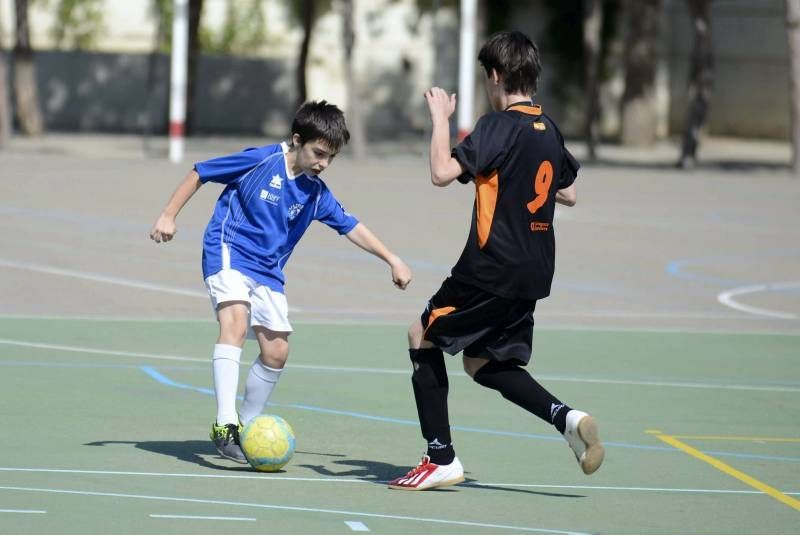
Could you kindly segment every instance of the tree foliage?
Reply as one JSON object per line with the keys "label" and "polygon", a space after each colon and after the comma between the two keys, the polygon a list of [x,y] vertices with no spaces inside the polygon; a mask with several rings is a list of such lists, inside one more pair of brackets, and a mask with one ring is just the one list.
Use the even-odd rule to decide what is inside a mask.
{"label": "tree foliage", "polygon": [[[200,49],[203,53],[231,55],[251,54],[266,43],[267,37],[267,21],[264,13],[262,0],[227,0],[224,20],[221,28],[211,28],[206,24],[201,24],[199,31],[199,39]],[[160,53],[168,53],[171,49],[171,45],[173,10],[173,0],[153,0],[153,11],[163,30],[158,48]]]}
{"label": "tree foliage", "polygon": [[[62,47],[82,49],[90,49],[104,30],[103,0],[53,0],[56,21],[50,31],[57,47]],[[47,2],[48,8],[51,2]]]}
{"label": "tree foliage", "polygon": [[206,26],[201,26],[199,37],[201,50],[206,53],[231,55],[242,54],[250,54],[266,43],[266,21],[261,0],[228,0],[223,25],[221,31],[214,31]]}

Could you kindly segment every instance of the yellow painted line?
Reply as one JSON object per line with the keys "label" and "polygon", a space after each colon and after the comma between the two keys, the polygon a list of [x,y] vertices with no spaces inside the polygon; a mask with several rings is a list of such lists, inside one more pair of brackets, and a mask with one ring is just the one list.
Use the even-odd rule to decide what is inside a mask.
{"label": "yellow painted line", "polygon": [[679,439],[700,440],[738,441],[768,442],[783,443],[800,443],[800,438],[765,437],[741,436],[717,436],[695,435],[669,435],[673,438]]}
{"label": "yellow painted line", "polygon": [[725,463],[698,450],[682,442],[673,436],[653,433],[660,440],[686,453],[711,465],[721,471],[741,481],[746,484],[763,492],[780,502],[799,511],[800,511],[800,500],[795,499],[760,481],[730,466]]}

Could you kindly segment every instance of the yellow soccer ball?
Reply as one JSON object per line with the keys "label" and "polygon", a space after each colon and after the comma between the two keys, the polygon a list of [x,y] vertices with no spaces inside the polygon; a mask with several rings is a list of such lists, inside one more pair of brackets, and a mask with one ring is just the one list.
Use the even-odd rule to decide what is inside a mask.
{"label": "yellow soccer ball", "polygon": [[254,418],[247,423],[240,434],[241,447],[250,465],[257,471],[270,472],[276,472],[289,462],[294,452],[295,444],[295,435],[290,425],[280,416],[263,414]]}

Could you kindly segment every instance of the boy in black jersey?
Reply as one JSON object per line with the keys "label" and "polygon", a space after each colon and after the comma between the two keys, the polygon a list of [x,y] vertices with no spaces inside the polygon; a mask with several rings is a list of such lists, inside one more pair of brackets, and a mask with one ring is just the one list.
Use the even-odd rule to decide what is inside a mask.
{"label": "boy in black jersey", "polygon": [[546,390],[521,367],[528,363],[532,354],[533,314],[537,300],[549,296],[554,268],[555,246],[553,224],[555,202],[572,207],[576,200],[574,183],[579,165],[566,148],[557,126],[532,102],[541,68],[537,46],[521,32],[500,32],[490,37],[477,56],[486,73],[486,91],[494,111],[480,118],[473,132],[450,152],[449,118],[455,109],[455,98],[436,86],[425,93],[432,121],[430,165],[432,183],[444,187],[455,181],[475,184],[476,196],[469,236],[461,257],[417,321],[409,328],[409,352],[413,366],[412,383],[423,436],[428,443],[427,455],[409,473],[390,482],[389,487],[407,490],[422,490],[454,484],[464,480],[463,469],[451,443],[447,404],[448,384],[443,352],[453,355],[463,350],[463,368],[477,383],[498,391],[502,396],[556,427],[564,436],[586,475],[598,469],[604,456],[595,421],[589,414],[569,408]]}

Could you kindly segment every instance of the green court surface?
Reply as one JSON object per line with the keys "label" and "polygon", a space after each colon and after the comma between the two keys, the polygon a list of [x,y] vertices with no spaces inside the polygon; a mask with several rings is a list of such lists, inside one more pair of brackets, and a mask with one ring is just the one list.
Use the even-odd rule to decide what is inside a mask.
{"label": "green court surface", "polygon": [[[456,449],[467,471],[467,482],[439,491],[420,493],[389,490],[385,483],[417,462],[424,446],[417,425],[403,325],[295,324],[290,361],[267,411],[286,417],[298,435],[296,455],[281,473],[263,475],[217,457],[207,435],[214,413],[209,352],[217,331],[211,322],[0,318],[0,384],[4,433],[0,448],[0,534],[115,533],[353,533],[590,533],[594,534],[797,533],[800,522],[800,376],[797,363],[800,334],[536,329],[533,374],[564,402],[592,413],[599,421],[607,459],[597,474],[584,477],[566,443],[553,429],[465,377],[458,359],[449,359],[451,421]],[[248,344],[241,377],[257,351]]]}

